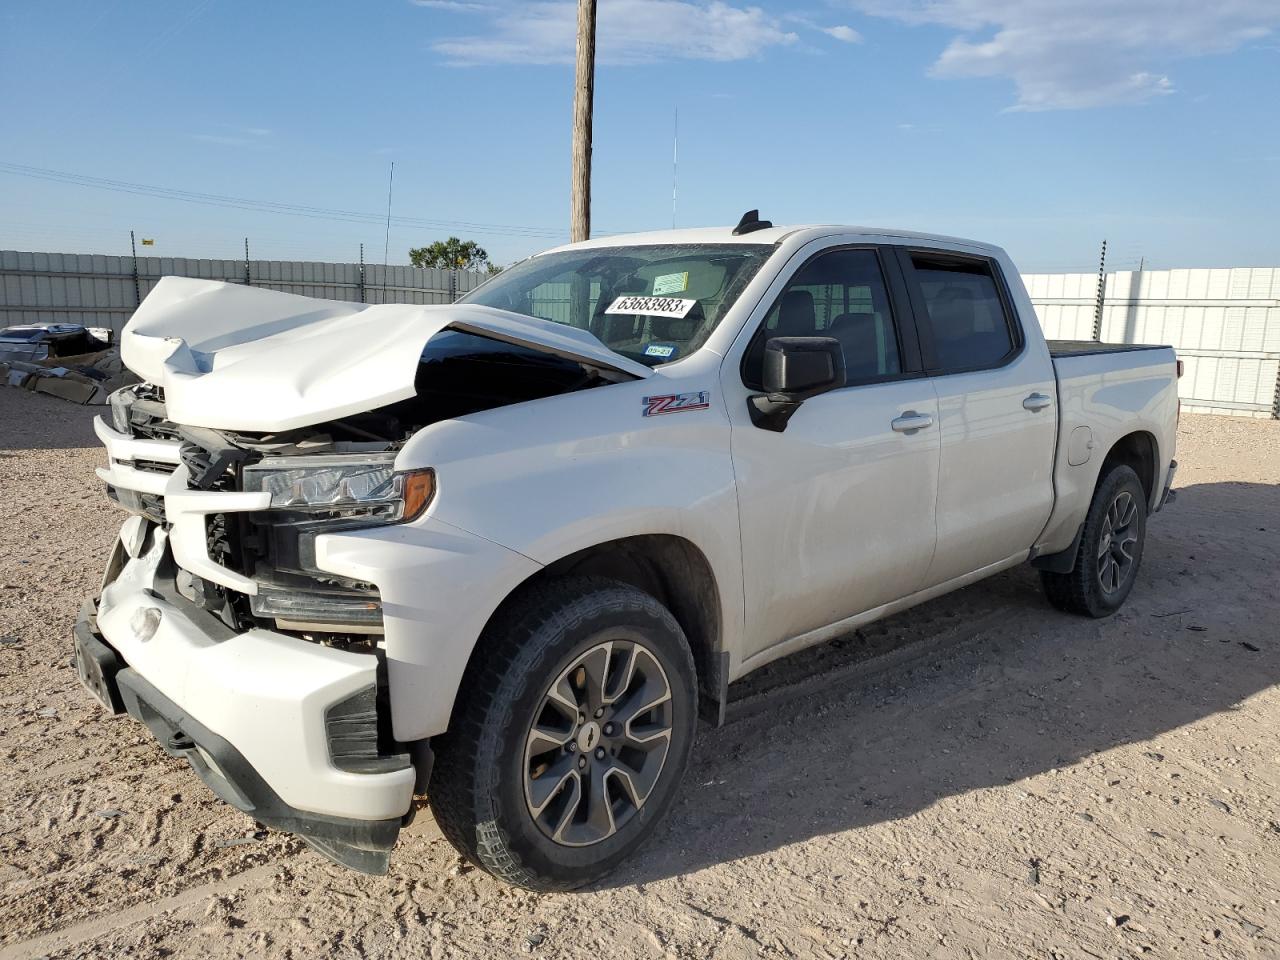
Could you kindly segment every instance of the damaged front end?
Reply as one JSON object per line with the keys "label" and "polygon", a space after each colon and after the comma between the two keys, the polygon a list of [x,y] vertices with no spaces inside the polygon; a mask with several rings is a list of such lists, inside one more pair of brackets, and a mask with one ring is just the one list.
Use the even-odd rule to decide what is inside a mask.
{"label": "damaged front end", "polygon": [[[259,291],[209,290],[206,284],[165,288],[165,280],[126,329],[124,344],[149,380],[112,395],[109,421],[100,417],[94,428],[107,449],[108,465],[98,470],[110,497],[129,512],[96,600],[87,604],[75,629],[77,666],[86,685],[109,708],[145,722],[170,754],[184,757],[219,796],[270,826],[297,833],[323,854],[354,869],[379,873],[430,771],[429,730],[396,732],[390,701],[420,693],[421,677],[452,650],[422,649],[415,636],[433,614],[423,585],[450,577],[464,581],[473,565],[502,563],[516,577],[527,575],[531,560],[428,520],[439,479],[431,468],[397,469],[397,455],[411,436],[438,421],[641,376],[582,339],[551,334],[484,307],[436,318],[412,324],[403,307],[384,315],[401,338],[391,356],[346,350],[351,362],[382,382],[352,381],[349,366],[321,368],[351,331],[332,322],[350,307]],[[238,323],[191,323],[211,298],[254,308]],[[167,314],[179,336],[163,338],[154,319]],[[406,346],[414,350],[412,370],[403,370]],[[268,377],[265,356],[280,369]],[[286,360],[291,342],[299,362]]]}

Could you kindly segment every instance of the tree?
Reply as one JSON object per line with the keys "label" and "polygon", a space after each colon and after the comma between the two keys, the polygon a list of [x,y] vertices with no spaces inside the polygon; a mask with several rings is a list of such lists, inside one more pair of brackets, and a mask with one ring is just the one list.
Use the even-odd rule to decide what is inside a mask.
{"label": "tree", "polygon": [[474,241],[463,241],[456,237],[450,237],[444,241],[436,241],[425,247],[414,248],[409,251],[409,257],[414,267],[425,268],[468,270],[473,269],[484,269],[490,266],[487,252]]}

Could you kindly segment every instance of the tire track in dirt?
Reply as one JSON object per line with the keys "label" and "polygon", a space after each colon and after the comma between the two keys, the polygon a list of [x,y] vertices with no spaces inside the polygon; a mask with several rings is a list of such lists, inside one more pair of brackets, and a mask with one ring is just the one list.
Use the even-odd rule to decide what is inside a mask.
{"label": "tire track in dirt", "polygon": [[119,910],[102,913],[80,923],[24,941],[0,948],[0,960],[35,960],[57,950],[67,950],[129,926],[182,910],[215,897],[264,885],[278,869],[278,864],[271,863],[252,868],[229,878],[190,888],[171,896]]}

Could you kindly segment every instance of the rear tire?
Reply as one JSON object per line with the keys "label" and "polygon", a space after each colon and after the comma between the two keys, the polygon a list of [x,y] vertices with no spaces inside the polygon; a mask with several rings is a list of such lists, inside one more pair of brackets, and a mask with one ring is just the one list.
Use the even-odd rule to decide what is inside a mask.
{"label": "rear tire", "polygon": [[430,803],[443,834],[463,856],[501,880],[537,891],[573,889],[604,876],[632,856],[672,804],[693,744],[697,713],[696,672],[686,637],[669,611],[653,597],[626,584],[597,577],[572,577],[535,585],[501,611],[483,636],[465,675],[448,733],[433,740],[436,758],[429,789]]}
{"label": "rear tire", "polygon": [[1086,518],[1073,568],[1069,573],[1040,572],[1047,600],[1057,609],[1095,618],[1110,616],[1123,604],[1135,582],[1145,542],[1147,511],[1146,494],[1136,473],[1128,465],[1116,465],[1098,484]]}

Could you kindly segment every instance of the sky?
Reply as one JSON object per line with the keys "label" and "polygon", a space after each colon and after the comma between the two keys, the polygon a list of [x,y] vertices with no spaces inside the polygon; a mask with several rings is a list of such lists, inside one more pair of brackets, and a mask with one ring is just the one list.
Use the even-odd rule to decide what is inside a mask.
{"label": "sky", "polygon": [[[1280,265],[1280,0],[815,0],[798,4],[725,0],[600,0],[592,188],[594,234],[733,223],[751,207],[776,223],[852,223],[967,236],[1004,245],[1025,272],[1096,271],[1101,241],[1108,240],[1110,269]],[[241,258],[247,236],[252,258],[356,261],[406,263],[409,248],[454,235],[479,242],[503,265],[568,239],[575,0],[316,0],[293,4],[230,0],[10,0],[0,8],[0,87],[6,95],[0,134],[0,249],[128,254],[130,229],[155,243],[139,251],[164,256]],[[389,180],[392,226],[385,238]]]}

